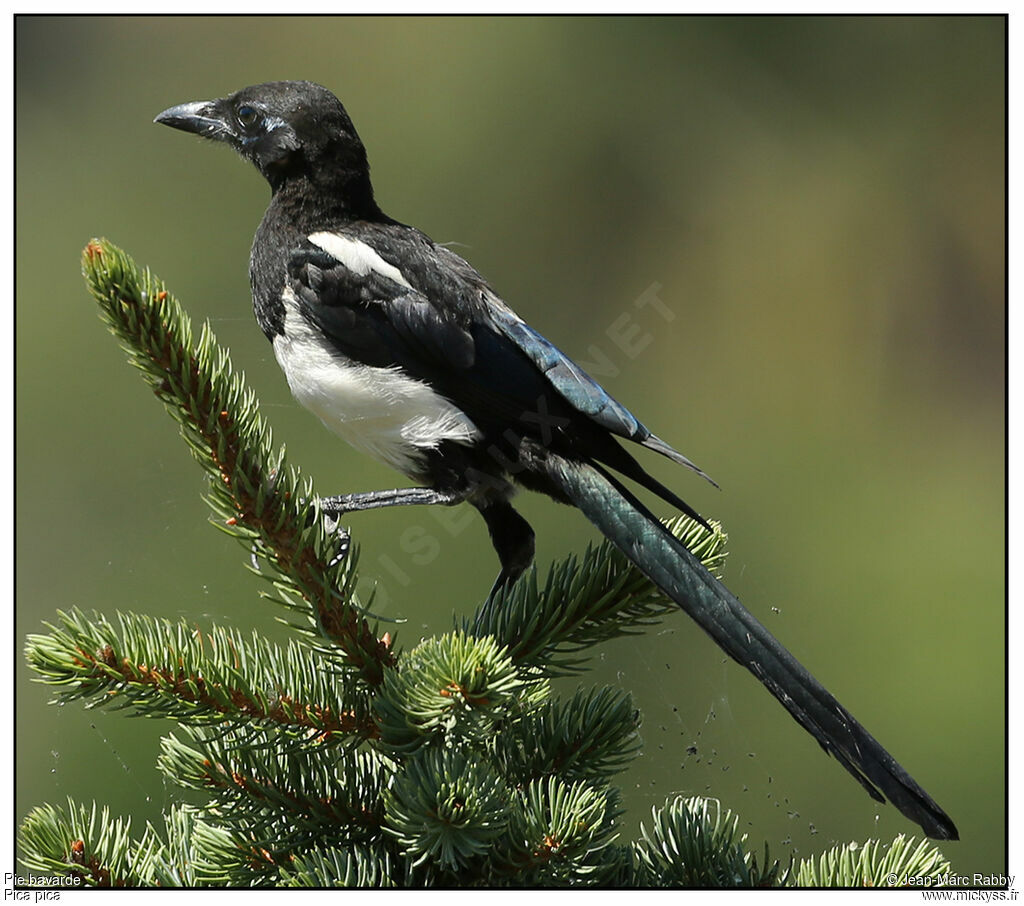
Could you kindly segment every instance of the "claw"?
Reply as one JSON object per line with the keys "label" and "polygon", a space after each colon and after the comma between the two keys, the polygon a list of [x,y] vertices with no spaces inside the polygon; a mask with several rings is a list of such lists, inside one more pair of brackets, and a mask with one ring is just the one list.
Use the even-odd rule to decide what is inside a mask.
{"label": "claw", "polygon": [[333,568],[341,563],[347,556],[349,552],[351,544],[351,537],[348,531],[341,527],[335,519],[331,525],[331,520],[325,518],[325,528],[327,528],[329,534],[337,534],[335,551],[328,563],[328,567]]}

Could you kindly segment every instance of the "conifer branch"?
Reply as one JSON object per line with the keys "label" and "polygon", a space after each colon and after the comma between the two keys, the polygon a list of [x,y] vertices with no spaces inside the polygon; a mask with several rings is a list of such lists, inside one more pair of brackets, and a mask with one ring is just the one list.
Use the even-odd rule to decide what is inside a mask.
{"label": "conifer branch", "polygon": [[164,845],[150,825],[141,840],[131,838],[131,818],[112,818],[106,807],[98,811],[95,803],[89,809],[68,798],[66,810],[47,805],[38,807],[31,812],[21,827],[19,841],[25,855],[22,860],[26,868],[46,876],[65,876],[79,881],[83,887],[130,887],[147,886],[153,883],[158,872],[157,865],[165,855]]}
{"label": "conifer branch", "polygon": [[344,652],[344,657],[369,683],[379,683],[394,659],[387,639],[380,639],[353,601],[355,557],[345,543],[343,552],[337,551],[337,538],[327,536],[310,484],[300,485],[296,472],[285,464],[283,451],[273,451],[270,431],[259,415],[257,401],[232,368],[227,354],[220,348],[207,324],[195,342],[190,320],[160,280],[147,271],[140,272],[129,256],[105,240],[92,240],[83,252],[83,272],[111,330],[121,339],[131,360],[181,426],[182,434],[196,458],[211,477],[209,503],[219,519],[219,526],[251,547],[270,566],[276,577],[275,586],[286,599],[296,596],[308,603],[312,625]]}
{"label": "conifer branch", "polygon": [[[597,545],[589,545],[582,557],[571,556],[551,568],[543,585],[538,583],[536,570],[532,570],[511,588],[482,605],[464,625],[466,630],[479,637],[492,636],[506,644],[513,661],[536,667],[551,675],[578,672],[586,659],[577,654],[608,638],[640,632],[671,614],[678,614],[678,605],[668,597],[607,540]],[[666,522],[666,526],[717,577],[726,556],[727,534],[713,521],[713,532],[684,515]]]}
{"label": "conifer branch", "polygon": [[192,723],[225,721],[241,726],[273,726],[306,740],[315,736],[322,744],[351,738],[364,739],[378,735],[365,686],[341,671],[331,672],[314,652],[293,642],[284,648],[270,644],[255,632],[249,641],[239,633],[218,627],[204,631],[186,624],[134,614],[118,614],[116,627],[100,614],[86,615],[77,609],[59,614],[60,626],[48,624],[49,633],[29,635],[25,657],[43,681],[57,688],[60,700],[86,699],[91,705],[129,707],[142,714],[173,717]]}
{"label": "conifer branch", "polygon": [[493,638],[476,639],[461,632],[453,632],[424,642],[404,655],[395,670],[389,671],[375,699],[375,707],[382,746],[391,753],[412,752],[438,738],[457,739],[468,745],[483,749],[511,706],[527,706],[548,694],[547,684],[518,668]]}
{"label": "conifer branch", "polygon": [[912,884],[919,887],[930,880],[932,886],[942,886],[951,871],[951,864],[934,845],[925,839],[908,838],[900,834],[888,845],[876,840],[869,840],[865,844],[849,843],[834,847],[817,858],[812,857],[802,861],[793,875],[793,885],[803,887],[905,887]]}
{"label": "conifer branch", "polygon": [[158,766],[176,784],[211,796],[207,808],[221,815],[222,826],[245,832],[253,845],[266,850],[290,851],[318,841],[342,846],[371,838],[383,826],[382,784],[389,771],[374,754],[341,751],[312,744],[297,752],[278,750],[274,734],[219,733],[198,729],[189,730],[190,743],[171,735],[164,738]]}
{"label": "conifer branch", "polygon": [[327,886],[351,888],[389,888],[413,886],[402,877],[403,873],[390,851],[381,844],[372,845],[356,844],[346,850],[317,847],[297,856],[282,868],[280,886],[310,888],[321,888]]}
{"label": "conifer branch", "polygon": [[493,735],[490,741],[491,752],[505,775],[517,779],[520,783],[555,775],[570,780],[606,781],[622,771],[640,753],[642,742],[639,732],[640,716],[630,696],[623,691],[607,688],[592,690],[579,689],[568,701],[550,699],[511,717],[500,733]]}
{"label": "conifer branch", "polygon": [[766,844],[762,861],[746,849],[747,835],[739,833],[739,818],[712,799],[678,797],[663,808],[652,810],[652,827],[641,826],[641,840],[634,846],[641,886],[674,886],[708,888],[771,887],[786,884],[790,870],[771,859]]}
{"label": "conifer branch", "polygon": [[551,887],[600,885],[614,862],[606,858],[605,852],[618,836],[618,819],[622,813],[617,789],[578,781],[568,782],[558,777],[550,776],[530,783],[520,793],[520,808],[514,812],[511,823],[510,846],[499,858],[513,873],[518,885]]}

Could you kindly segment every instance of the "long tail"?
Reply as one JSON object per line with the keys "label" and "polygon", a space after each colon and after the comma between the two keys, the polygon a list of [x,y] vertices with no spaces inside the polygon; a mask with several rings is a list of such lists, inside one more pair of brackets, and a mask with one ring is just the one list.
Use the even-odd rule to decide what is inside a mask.
{"label": "long tail", "polygon": [[957,829],[949,817],[877,741],[855,719],[701,563],[622,484],[600,468],[569,461],[550,454],[546,459],[547,476],[646,576],[695,620],[728,655],[752,672],[807,731],[854,776],[873,798],[883,803],[886,796],[907,817],[920,825],[929,838],[959,840]]}

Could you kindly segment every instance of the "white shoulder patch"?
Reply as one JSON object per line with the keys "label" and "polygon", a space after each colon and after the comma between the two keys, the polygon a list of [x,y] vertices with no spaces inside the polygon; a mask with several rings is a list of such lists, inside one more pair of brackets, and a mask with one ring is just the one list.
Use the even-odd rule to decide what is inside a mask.
{"label": "white shoulder patch", "polygon": [[332,256],[354,274],[362,276],[375,272],[411,289],[412,287],[398,268],[383,260],[377,252],[365,243],[332,232],[317,232],[308,236],[308,240]]}

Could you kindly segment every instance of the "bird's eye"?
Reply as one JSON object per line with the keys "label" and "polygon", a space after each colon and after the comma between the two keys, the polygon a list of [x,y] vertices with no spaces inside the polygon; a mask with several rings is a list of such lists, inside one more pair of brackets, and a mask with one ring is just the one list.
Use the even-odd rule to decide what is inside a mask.
{"label": "bird's eye", "polygon": [[259,113],[257,109],[249,105],[243,105],[238,108],[236,113],[238,120],[243,127],[250,128],[255,125],[259,118]]}

